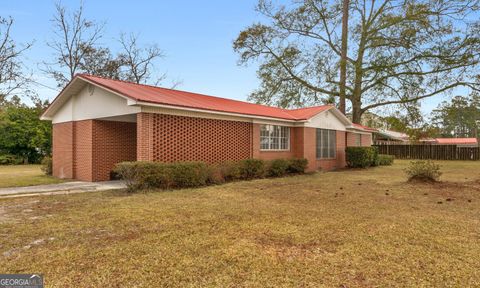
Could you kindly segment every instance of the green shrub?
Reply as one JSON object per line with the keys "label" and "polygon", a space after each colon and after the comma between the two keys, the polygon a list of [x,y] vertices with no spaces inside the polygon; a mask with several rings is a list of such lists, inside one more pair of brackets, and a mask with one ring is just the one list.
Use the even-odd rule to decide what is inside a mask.
{"label": "green shrub", "polygon": [[246,160],[241,160],[239,163],[239,170],[240,178],[243,179],[251,179],[262,178],[265,176],[266,172],[266,167],[265,162],[264,160],[256,159],[244,159]]}
{"label": "green shrub", "polygon": [[123,162],[116,165],[113,172],[125,181],[128,191],[132,192],[143,189],[160,188],[167,189],[173,186],[173,179],[172,172],[168,165],[163,163],[140,161],[137,162]]}
{"label": "green shrub", "polygon": [[168,164],[157,162],[148,162],[137,162],[137,180],[140,186],[140,189],[151,189],[155,188],[168,189],[175,185],[175,183],[172,169]]}
{"label": "green shrub", "polygon": [[127,190],[131,192],[144,189],[161,188],[161,189],[178,188],[185,188],[203,186],[207,184],[209,177],[209,166],[202,162],[180,162],[171,164],[155,162],[123,162],[116,165],[113,172],[126,182]]}
{"label": "green shrub", "polygon": [[346,147],[346,159],[348,167],[355,168],[365,168],[378,165],[378,151],[376,147]]}
{"label": "green shrub", "polygon": [[220,171],[220,173],[226,181],[231,181],[236,180],[241,178],[240,171],[240,166],[239,162],[228,161],[222,163],[217,166]]}
{"label": "green shrub", "polygon": [[372,161],[371,166],[374,166],[375,167],[380,165],[380,161],[379,157],[378,148],[376,147],[369,147],[373,149]]}
{"label": "green shrub", "polygon": [[18,165],[23,164],[23,158],[16,155],[8,154],[2,154],[4,155],[0,155],[0,165]]}
{"label": "green shrub", "polygon": [[286,175],[288,171],[288,169],[290,165],[289,161],[285,159],[276,159],[271,161],[270,160],[267,171],[267,175],[271,177],[280,177]]}
{"label": "green shrub", "polygon": [[161,189],[198,187],[206,185],[217,184],[240,179],[252,179],[261,178],[267,175],[273,177],[283,176],[289,173],[303,173],[306,168],[308,163],[306,159],[279,159],[271,161],[267,167],[266,162],[258,159],[248,159],[236,162],[231,161],[218,164],[208,165],[203,162],[186,162],[170,163],[148,162],[123,162],[116,165],[111,174],[116,175],[125,181],[128,193],[144,189],[160,188]]}
{"label": "green shrub", "polygon": [[288,160],[289,164],[287,171],[289,173],[304,173],[308,165],[308,160],[304,158],[293,158]]}
{"label": "green shrub", "polygon": [[221,184],[226,182],[226,180],[222,171],[221,166],[222,168],[221,164],[214,164],[209,166],[208,167],[208,172],[207,181],[207,185],[211,184],[215,185],[217,184]]}
{"label": "green shrub", "polygon": [[49,156],[47,156],[43,158],[41,162],[41,170],[47,175],[51,176],[53,172],[52,167],[52,158]]}
{"label": "green shrub", "polygon": [[437,181],[442,174],[440,170],[440,165],[437,164],[430,160],[419,160],[417,161],[412,161],[409,166],[409,167],[405,169],[409,181],[416,180],[426,182],[433,182]]}
{"label": "green shrub", "polygon": [[378,157],[378,165],[383,166],[388,166],[393,164],[394,160],[394,156],[392,155],[379,154]]}
{"label": "green shrub", "polygon": [[209,168],[207,164],[203,162],[179,162],[168,165],[171,168],[173,180],[175,187],[180,188],[197,187],[206,185],[209,175]]}

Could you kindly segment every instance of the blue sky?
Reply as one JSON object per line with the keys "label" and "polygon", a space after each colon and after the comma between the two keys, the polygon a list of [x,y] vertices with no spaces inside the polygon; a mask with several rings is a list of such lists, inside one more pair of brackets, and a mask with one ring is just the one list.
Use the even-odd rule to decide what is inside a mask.
{"label": "blue sky", "polygon": [[[259,85],[256,75],[256,65],[237,66],[238,55],[232,50],[232,43],[241,30],[255,22],[262,21],[261,17],[254,9],[257,0],[247,0],[171,1],[102,1],[84,0],[85,15],[88,19],[106,23],[105,35],[100,42],[114,51],[118,44],[115,40],[121,32],[140,34],[141,43],[156,43],[166,52],[166,58],[158,63],[159,72],[167,72],[170,80],[181,80],[182,82],[178,89],[235,99],[246,100],[250,92]],[[46,44],[52,37],[52,24],[50,20],[54,13],[54,1],[17,0],[15,1],[1,1],[0,6],[1,16],[12,16],[15,20],[12,35],[16,42],[25,43],[34,40],[34,45],[26,54],[24,63],[33,74],[36,81],[50,87],[56,87],[55,82],[41,71],[42,65],[37,64],[52,58],[52,51]],[[36,89],[42,98],[51,100],[57,95],[57,91],[37,85]],[[437,97],[426,100],[422,103],[422,109],[427,115],[443,98]],[[79,1],[65,1],[61,2],[70,10],[78,8]],[[169,86],[168,79],[164,86]]]}
{"label": "blue sky", "polygon": [[[115,40],[122,31],[128,33],[139,33],[141,42],[148,44],[157,43],[166,54],[166,58],[158,62],[159,72],[167,72],[169,77],[164,84],[169,86],[169,79],[183,81],[178,89],[237,99],[245,100],[250,92],[258,85],[254,65],[247,67],[237,65],[238,56],[232,50],[232,42],[243,28],[259,20],[259,15],[253,10],[257,0],[227,1],[213,0],[205,1],[100,1],[84,0],[85,15],[88,19],[106,23],[104,36],[100,43],[110,47],[118,46]],[[54,1],[2,1],[0,9],[2,16],[12,16],[15,20],[12,37],[18,42],[25,43],[35,39],[32,49],[26,52],[25,65],[32,70],[37,81],[48,86],[55,87],[55,82],[41,71],[42,66],[36,64],[52,58],[52,51],[46,44],[52,37],[52,24],[50,20],[54,12]],[[37,88],[42,98],[54,99],[57,91],[38,86]],[[61,1],[67,8],[76,9],[80,1]]]}

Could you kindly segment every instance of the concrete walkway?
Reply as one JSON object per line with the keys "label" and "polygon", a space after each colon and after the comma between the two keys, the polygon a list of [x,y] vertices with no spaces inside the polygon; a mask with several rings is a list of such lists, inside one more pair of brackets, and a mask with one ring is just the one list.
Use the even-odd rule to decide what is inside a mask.
{"label": "concrete walkway", "polygon": [[0,188],[0,198],[26,197],[30,196],[49,195],[67,194],[102,191],[108,190],[121,189],[125,188],[125,184],[121,181],[90,182],[74,181],[76,182],[70,182],[55,184],[42,185],[32,186],[18,187],[4,188]]}

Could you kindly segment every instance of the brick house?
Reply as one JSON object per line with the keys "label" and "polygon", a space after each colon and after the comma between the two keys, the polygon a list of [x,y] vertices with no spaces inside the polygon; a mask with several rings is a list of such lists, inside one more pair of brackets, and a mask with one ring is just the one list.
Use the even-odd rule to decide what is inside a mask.
{"label": "brick house", "polygon": [[111,168],[118,162],[135,160],[173,162],[178,161],[204,161],[210,163],[251,158],[267,159],[301,157],[309,160],[309,170],[341,168],[345,166],[345,146],[370,146],[373,140],[370,128],[354,124],[334,107],[329,105],[290,110],[186,92],[80,74],[75,77],[60,93],[44,113],[40,119],[53,121],[53,175],[62,178],[70,178],[87,181],[109,181]]}

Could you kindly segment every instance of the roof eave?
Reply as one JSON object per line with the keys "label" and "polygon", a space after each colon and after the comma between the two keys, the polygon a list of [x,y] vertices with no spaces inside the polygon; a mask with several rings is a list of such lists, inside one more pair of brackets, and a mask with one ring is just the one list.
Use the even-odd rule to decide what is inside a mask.
{"label": "roof eave", "polygon": [[289,119],[273,117],[264,116],[251,114],[247,114],[231,112],[218,111],[214,110],[194,108],[182,106],[169,105],[165,104],[153,103],[144,101],[132,100],[129,105],[133,105],[146,106],[164,108],[170,109],[183,110],[195,112],[199,112],[230,116],[242,117],[246,118],[257,119],[273,121],[278,121],[292,123],[301,123],[306,122],[309,120],[301,119]]}

